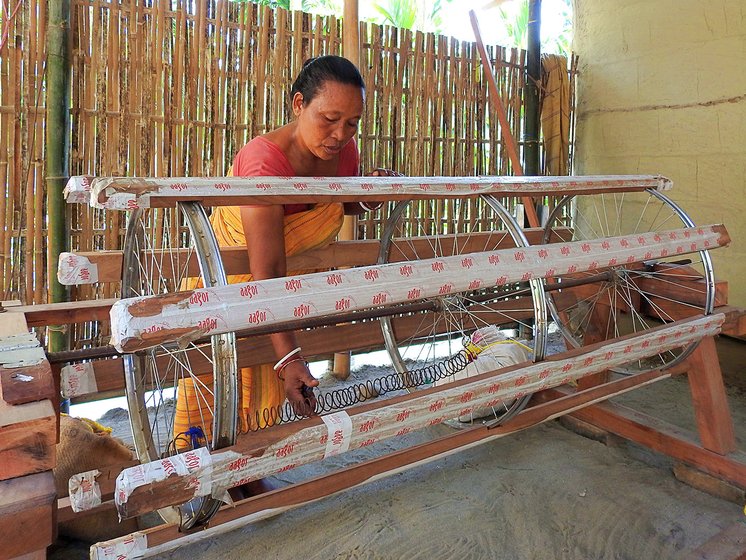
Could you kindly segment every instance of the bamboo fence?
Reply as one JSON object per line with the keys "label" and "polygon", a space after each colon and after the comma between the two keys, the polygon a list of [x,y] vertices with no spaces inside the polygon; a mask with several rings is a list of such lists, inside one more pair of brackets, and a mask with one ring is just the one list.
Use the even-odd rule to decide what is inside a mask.
{"label": "bamboo fence", "polygon": [[[342,26],[338,18],[277,10],[247,2],[207,0],[71,0],[72,77],[70,174],[179,176],[220,175],[226,173],[237,150],[252,137],[287,122],[291,117],[288,101],[291,81],[307,57],[325,54],[341,54]],[[512,174],[497,121],[488,107],[487,88],[475,44],[442,36],[361,23],[361,71],[367,85],[367,101],[359,139],[364,172],[379,166],[394,168],[408,175],[451,175]],[[4,0],[2,27],[9,34],[0,51],[0,175],[5,196],[0,196],[0,299],[18,299],[28,304],[46,302],[44,147],[45,0],[21,0],[13,17],[16,0]],[[123,213],[94,210],[82,205],[68,206],[70,250],[95,251],[121,248],[126,221]],[[491,46],[489,50],[515,139],[521,138],[525,51]],[[489,215],[478,200],[463,204],[448,202],[414,208],[407,216],[431,212],[433,224],[448,223],[452,231],[489,222]],[[116,286],[102,284],[72,289],[73,300],[116,296]],[[359,222],[359,237],[377,237],[387,210]],[[75,346],[92,342],[102,334],[97,325],[88,325],[74,335]]]}

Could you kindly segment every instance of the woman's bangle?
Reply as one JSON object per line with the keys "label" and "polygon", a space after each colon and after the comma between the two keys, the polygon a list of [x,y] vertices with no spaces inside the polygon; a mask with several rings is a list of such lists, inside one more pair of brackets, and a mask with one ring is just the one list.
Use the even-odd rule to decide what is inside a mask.
{"label": "woman's bangle", "polygon": [[281,374],[286,367],[292,363],[300,361],[304,363],[307,368],[308,362],[301,356],[299,356],[294,358],[287,361],[281,365],[279,369],[276,370],[278,378],[284,381],[285,379]]}
{"label": "woman's bangle", "polygon": [[301,347],[297,347],[291,351],[278,361],[273,367],[274,370],[277,371],[281,370],[292,357],[301,353]]}
{"label": "woman's bangle", "polygon": [[361,201],[357,203],[359,204],[359,205],[363,210],[368,212],[372,212],[380,208],[383,204],[383,202],[379,202],[376,206],[370,206],[365,202]]}

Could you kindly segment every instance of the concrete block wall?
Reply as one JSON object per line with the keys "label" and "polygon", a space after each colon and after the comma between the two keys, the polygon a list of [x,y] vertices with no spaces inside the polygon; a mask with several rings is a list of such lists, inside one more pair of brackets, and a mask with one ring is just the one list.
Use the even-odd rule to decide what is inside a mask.
{"label": "concrete block wall", "polygon": [[669,195],[698,223],[725,223],[733,241],[730,247],[712,252],[717,279],[729,281],[730,304],[746,307],[746,0],[574,0],[575,30],[572,49],[579,54],[577,147],[575,153],[575,174],[658,173],[671,177],[675,186]]}

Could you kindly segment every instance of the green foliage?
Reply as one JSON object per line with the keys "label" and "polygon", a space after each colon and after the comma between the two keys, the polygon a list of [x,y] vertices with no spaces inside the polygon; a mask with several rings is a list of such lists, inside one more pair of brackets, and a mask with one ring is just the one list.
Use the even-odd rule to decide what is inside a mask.
{"label": "green foliage", "polygon": [[238,2],[244,2],[249,1],[261,5],[265,5],[270,7],[273,9],[278,8],[282,8],[288,10],[290,9],[290,0],[232,0]]}
{"label": "green foliage", "polygon": [[343,12],[343,0],[302,0],[302,8],[303,12],[328,14],[337,16],[341,16]]}
{"label": "green foliage", "polygon": [[519,8],[510,10],[501,6],[498,11],[503,28],[508,38],[512,41],[512,46],[526,49],[528,34],[528,1],[524,0],[519,3],[515,3]]}
{"label": "green foliage", "polygon": [[[376,23],[388,24],[399,28],[414,29],[427,32],[441,32],[443,23],[441,15],[441,0],[374,0],[372,5],[381,17]],[[449,3],[454,0],[444,0]]]}
{"label": "green foliage", "polygon": [[[542,36],[541,47],[543,52],[562,54],[569,56],[572,33],[572,19],[571,0],[558,0],[554,2],[543,2],[542,7]],[[506,7],[499,7],[498,14],[509,45],[525,49],[527,45],[528,25],[528,0],[522,0]],[[552,34],[546,33],[549,18],[553,21]]]}

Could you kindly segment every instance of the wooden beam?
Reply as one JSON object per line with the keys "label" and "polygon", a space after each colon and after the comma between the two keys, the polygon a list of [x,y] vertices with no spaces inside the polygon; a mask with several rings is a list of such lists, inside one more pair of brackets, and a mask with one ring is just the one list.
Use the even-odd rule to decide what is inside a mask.
{"label": "wooden beam", "polygon": [[134,351],[164,343],[245,329],[249,323],[259,328],[276,328],[296,323],[298,317],[308,318],[331,317],[372,307],[389,306],[455,293],[525,281],[529,279],[553,277],[564,268],[571,272],[593,271],[612,262],[632,262],[727,244],[730,239],[723,225],[710,225],[697,228],[683,228],[669,232],[640,234],[633,238],[622,236],[597,240],[568,242],[560,245],[538,246],[473,253],[466,259],[459,255],[431,260],[409,261],[405,269],[398,262],[331,273],[318,273],[295,278],[262,280],[248,285],[230,285],[119,301],[112,308],[112,343],[121,351]]}
{"label": "wooden beam", "polygon": [[[697,441],[696,436],[686,431],[655,418],[623,406],[611,403],[598,404],[572,413],[574,417],[639,444],[697,468],[715,476],[742,486],[746,486],[746,453],[739,451],[724,455],[704,449]],[[569,390],[555,389],[557,395],[567,395]]]}
{"label": "wooden beam", "polygon": [[689,358],[688,379],[699,435],[704,448],[720,454],[727,454],[737,449],[734,428],[723,381],[714,337],[708,337],[702,340]]}
{"label": "wooden beam", "polygon": [[29,327],[36,327],[52,325],[61,325],[93,321],[109,321],[109,309],[118,299],[107,299],[35,305],[19,306],[8,310],[8,315],[20,314],[24,315]]}
{"label": "wooden beam", "polygon": [[14,558],[44,549],[52,543],[56,535],[56,490],[52,472],[48,471],[7,480],[0,481],[0,544],[0,559]]}
{"label": "wooden beam", "polygon": [[[356,240],[352,241],[338,241],[322,248],[309,251],[299,255],[288,257],[288,270],[307,270],[336,269],[377,264],[381,242],[377,240]],[[430,258],[435,256],[433,249],[437,245],[441,256],[451,255],[455,247],[459,253],[479,252],[486,246],[497,249],[515,247],[515,243],[506,230],[459,235],[462,240],[456,241],[453,234],[438,236],[439,243],[434,242],[434,237],[423,236],[409,239],[406,244],[406,252],[396,252],[390,256],[391,262],[420,258]],[[86,259],[96,270],[97,283],[121,281],[122,251],[102,251],[98,252],[78,252],[73,255]],[[163,250],[162,257],[156,249],[155,260],[167,263],[161,267],[164,278],[173,278],[173,270],[180,270],[180,266],[170,266],[171,261],[183,263],[186,256],[191,255],[187,270],[194,277],[199,276],[199,267],[194,252],[187,249]],[[227,275],[246,274],[250,269],[246,246],[221,247],[221,257]],[[527,228],[522,231],[531,245],[543,243],[544,230],[540,228]],[[555,229],[548,243],[556,242],[566,237],[567,228]]]}
{"label": "wooden beam", "polygon": [[[467,414],[473,409],[500,405],[503,401],[583,377],[607,367],[614,367],[632,359],[638,359],[651,353],[685,345],[696,339],[716,332],[723,318],[713,317],[659,327],[643,335],[628,336],[553,356],[537,364],[525,363],[394,398],[382,402],[365,403],[350,409],[349,448],[362,447],[376,441],[439,423],[448,418]],[[322,436],[327,433],[327,427],[320,417],[312,417],[296,422],[283,424],[239,438],[236,444],[211,456],[205,454],[197,461],[196,472],[186,476],[209,476],[213,486],[229,487],[322,458],[326,442]],[[166,479],[150,478],[138,467],[124,473],[117,484],[119,494],[118,509],[122,517],[129,517],[169,504],[183,503],[192,498],[196,490],[176,475]],[[652,350],[648,342],[650,336],[656,336],[659,345]],[[198,466],[200,462],[204,465],[210,463],[209,472]],[[203,455],[198,449],[192,454]]]}
{"label": "wooden beam", "polygon": [[[449,198],[468,198],[486,195],[502,196],[582,194],[598,194],[602,192],[628,192],[648,189],[667,190],[671,188],[671,181],[664,177],[651,175],[599,176],[520,177],[522,171],[519,160],[513,176],[445,177],[388,176],[374,177],[304,177],[301,182],[296,178],[260,177],[160,177],[141,178],[105,177],[91,180],[91,199],[104,208],[125,210],[134,207],[159,207],[174,206],[177,202],[198,201],[208,206],[259,204],[276,204],[279,199],[285,204],[398,200]],[[503,126],[503,134],[510,130],[510,126]],[[74,182],[81,177],[72,177],[69,182]],[[511,137],[503,135],[506,144]],[[537,227],[538,220],[529,223]],[[489,70],[488,76],[494,77]]]}
{"label": "wooden beam", "polygon": [[568,411],[618,395],[638,387],[668,377],[668,372],[652,371],[620,379],[603,386],[554,398],[545,398],[531,404],[514,418],[501,426],[489,427],[485,425],[479,425],[415,446],[347,467],[343,469],[238,502],[231,507],[223,507],[211,521],[210,528],[186,538],[175,526],[164,525],[144,531],[148,547],[161,553],[201,537],[206,538],[277,514],[379,479],[477,445],[491,441],[555,418]]}

